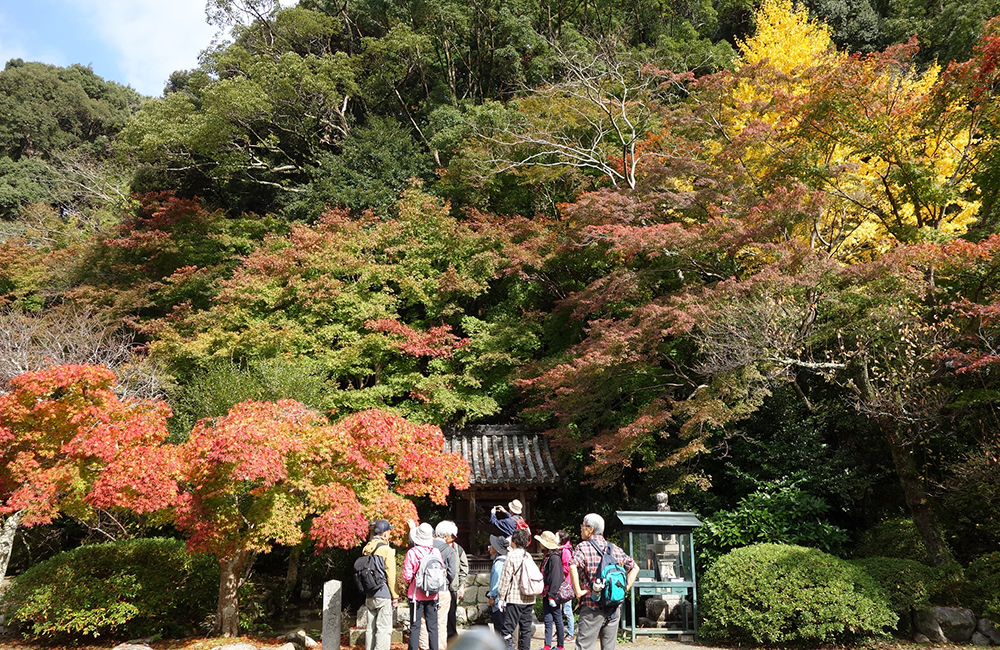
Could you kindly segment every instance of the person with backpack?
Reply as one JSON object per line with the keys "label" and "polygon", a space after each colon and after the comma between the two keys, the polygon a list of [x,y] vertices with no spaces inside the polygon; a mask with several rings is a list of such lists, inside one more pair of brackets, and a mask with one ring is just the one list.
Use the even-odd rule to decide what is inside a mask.
{"label": "person with backpack", "polygon": [[409,603],[410,621],[409,650],[418,650],[421,625],[421,619],[426,625],[430,650],[439,650],[438,619],[438,593],[449,588],[444,561],[438,549],[433,547],[434,531],[430,524],[425,522],[417,526],[411,520],[410,525],[410,538],[413,545],[407,552],[404,561],[403,579],[409,583],[407,595]]}
{"label": "person with backpack", "polygon": [[562,604],[557,601],[557,595],[564,579],[562,567],[561,552],[557,550],[559,546],[558,536],[550,531],[543,531],[541,535],[534,536],[543,550],[544,558],[541,570],[543,577],[544,591],[542,595],[543,599],[543,617],[545,633],[544,642],[544,650],[551,650],[553,623],[555,626],[556,634],[557,650],[563,650],[565,633],[562,615]]}
{"label": "person with backpack", "polygon": [[519,528],[511,535],[507,557],[502,570],[498,586],[499,606],[504,613],[501,635],[509,650],[514,649],[513,634],[516,627],[520,626],[520,632],[516,650],[529,650],[533,628],[533,614],[536,597],[543,591],[543,580],[540,572],[526,549],[532,539],[528,529]]}
{"label": "person with backpack", "polygon": [[570,576],[576,597],[580,599],[580,612],[577,624],[576,646],[578,650],[594,650],[599,640],[602,650],[614,650],[616,646],[621,606],[625,596],[631,588],[639,572],[639,567],[625,551],[604,539],[604,520],[599,514],[591,513],[585,516],[581,525],[581,543],[575,547],[570,566]]}
{"label": "person with backpack", "polygon": [[355,564],[356,585],[365,593],[368,618],[365,639],[365,650],[389,650],[391,641],[393,622],[392,612],[398,603],[398,597],[395,590],[396,574],[396,556],[387,539],[388,531],[394,529],[387,520],[381,519],[372,523],[372,537],[363,549],[363,555]]}
{"label": "person with backpack", "polygon": [[[563,568],[564,582],[571,585],[570,574],[570,566],[573,549],[569,533],[564,530],[558,530],[557,534],[560,544],[559,548]],[[573,609],[573,597],[563,602],[562,609],[563,613],[566,619],[565,628],[566,633],[565,640],[567,642],[575,640],[575,617]]]}
{"label": "person with backpack", "polygon": [[523,507],[520,501],[516,499],[508,503],[508,510],[501,505],[494,506],[491,512],[490,522],[496,530],[497,534],[503,537],[510,537],[516,529],[522,528],[528,530],[529,526],[522,516]]}
{"label": "person with backpack", "polygon": [[[432,545],[440,552],[445,564],[447,578],[449,583],[449,587],[438,593],[438,623],[439,645],[444,646],[447,639],[447,624],[448,614],[452,604],[451,584],[457,579],[458,569],[457,552],[447,541],[448,533],[454,528],[457,534],[457,527],[453,522],[445,520],[438,523],[435,529],[435,538]],[[424,628],[420,633],[419,650],[429,650],[428,630]]]}

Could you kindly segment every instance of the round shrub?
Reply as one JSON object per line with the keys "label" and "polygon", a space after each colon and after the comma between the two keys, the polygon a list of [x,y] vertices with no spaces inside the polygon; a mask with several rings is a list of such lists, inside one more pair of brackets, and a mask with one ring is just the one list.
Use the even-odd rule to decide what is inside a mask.
{"label": "round shrub", "polygon": [[920,535],[911,518],[897,518],[878,523],[863,533],[854,553],[856,558],[879,557],[890,557],[908,559],[927,564],[929,560],[926,550]]}
{"label": "round shrub", "polygon": [[738,642],[765,643],[848,641],[885,634],[885,629],[895,625],[897,618],[886,601],[878,597],[870,578],[860,569],[839,558],[815,549],[789,545],[762,544],[737,549],[720,558],[707,573],[700,586],[703,620],[701,630],[706,637]]}
{"label": "round shrub", "polygon": [[981,556],[973,561],[966,570],[967,585],[966,590],[966,602],[979,614],[994,621],[1000,621],[1000,553],[992,553]]}
{"label": "round shrub", "polygon": [[916,561],[899,558],[872,557],[852,561],[851,564],[859,567],[871,578],[877,592],[893,611],[900,615],[908,615],[912,608],[926,608],[931,606],[931,596],[940,577],[938,571],[933,568]]}
{"label": "round shrub", "polygon": [[4,594],[0,607],[9,623],[29,635],[44,637],[109,636],[143,637],[148,636],[177,636],[191,633],[201,621],[215,610],[219,580],[218,564],[210,556],[191,556],[180,539],[141,539],[84,546],[58,555],[32,567],[16,578]]}

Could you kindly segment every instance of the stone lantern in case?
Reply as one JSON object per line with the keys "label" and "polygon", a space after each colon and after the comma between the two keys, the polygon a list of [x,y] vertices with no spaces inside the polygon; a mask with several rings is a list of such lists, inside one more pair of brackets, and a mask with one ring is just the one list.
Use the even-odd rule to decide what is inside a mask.
{"label": "stone lantern in case", "polygon": [[655,512],[639,511],[618,511],[616,515],[623,525],[621,546],[639,566],[639,574],[632,588],[628,605],[630,617],[623,617],[623,623],[633,642],[638,635],[674,635],[683,640],[697,640],[697,586],[693,532],[701,523],[693,513],[668,511],[664,498],[660,510]]}

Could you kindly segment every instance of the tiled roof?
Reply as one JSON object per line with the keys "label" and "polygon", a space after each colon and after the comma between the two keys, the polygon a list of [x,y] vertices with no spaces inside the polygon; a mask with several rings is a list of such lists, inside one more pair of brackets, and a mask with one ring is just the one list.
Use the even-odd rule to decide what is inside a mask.
{"label": "tiled roof", "polygon": [[498,486],[541,486],[558,484],[561,480],[550,451],[547,438],[539,434],[531,433],[515,425],[474,425],[461,430],[449,432],[445,437],[445,451],[462,454],[471,467],[470,481],[471,487]]}

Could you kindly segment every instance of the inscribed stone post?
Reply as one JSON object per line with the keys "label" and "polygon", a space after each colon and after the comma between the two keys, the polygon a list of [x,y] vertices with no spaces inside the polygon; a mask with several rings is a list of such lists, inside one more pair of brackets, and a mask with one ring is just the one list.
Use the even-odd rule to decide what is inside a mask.
{"label": "inscribed stone post", "polygon": [[338,580],[331,580],[324,583],[323,596],[322,625],[321,640],[324,650],[340,649],[341,633],[342,595],[342,582]]}

